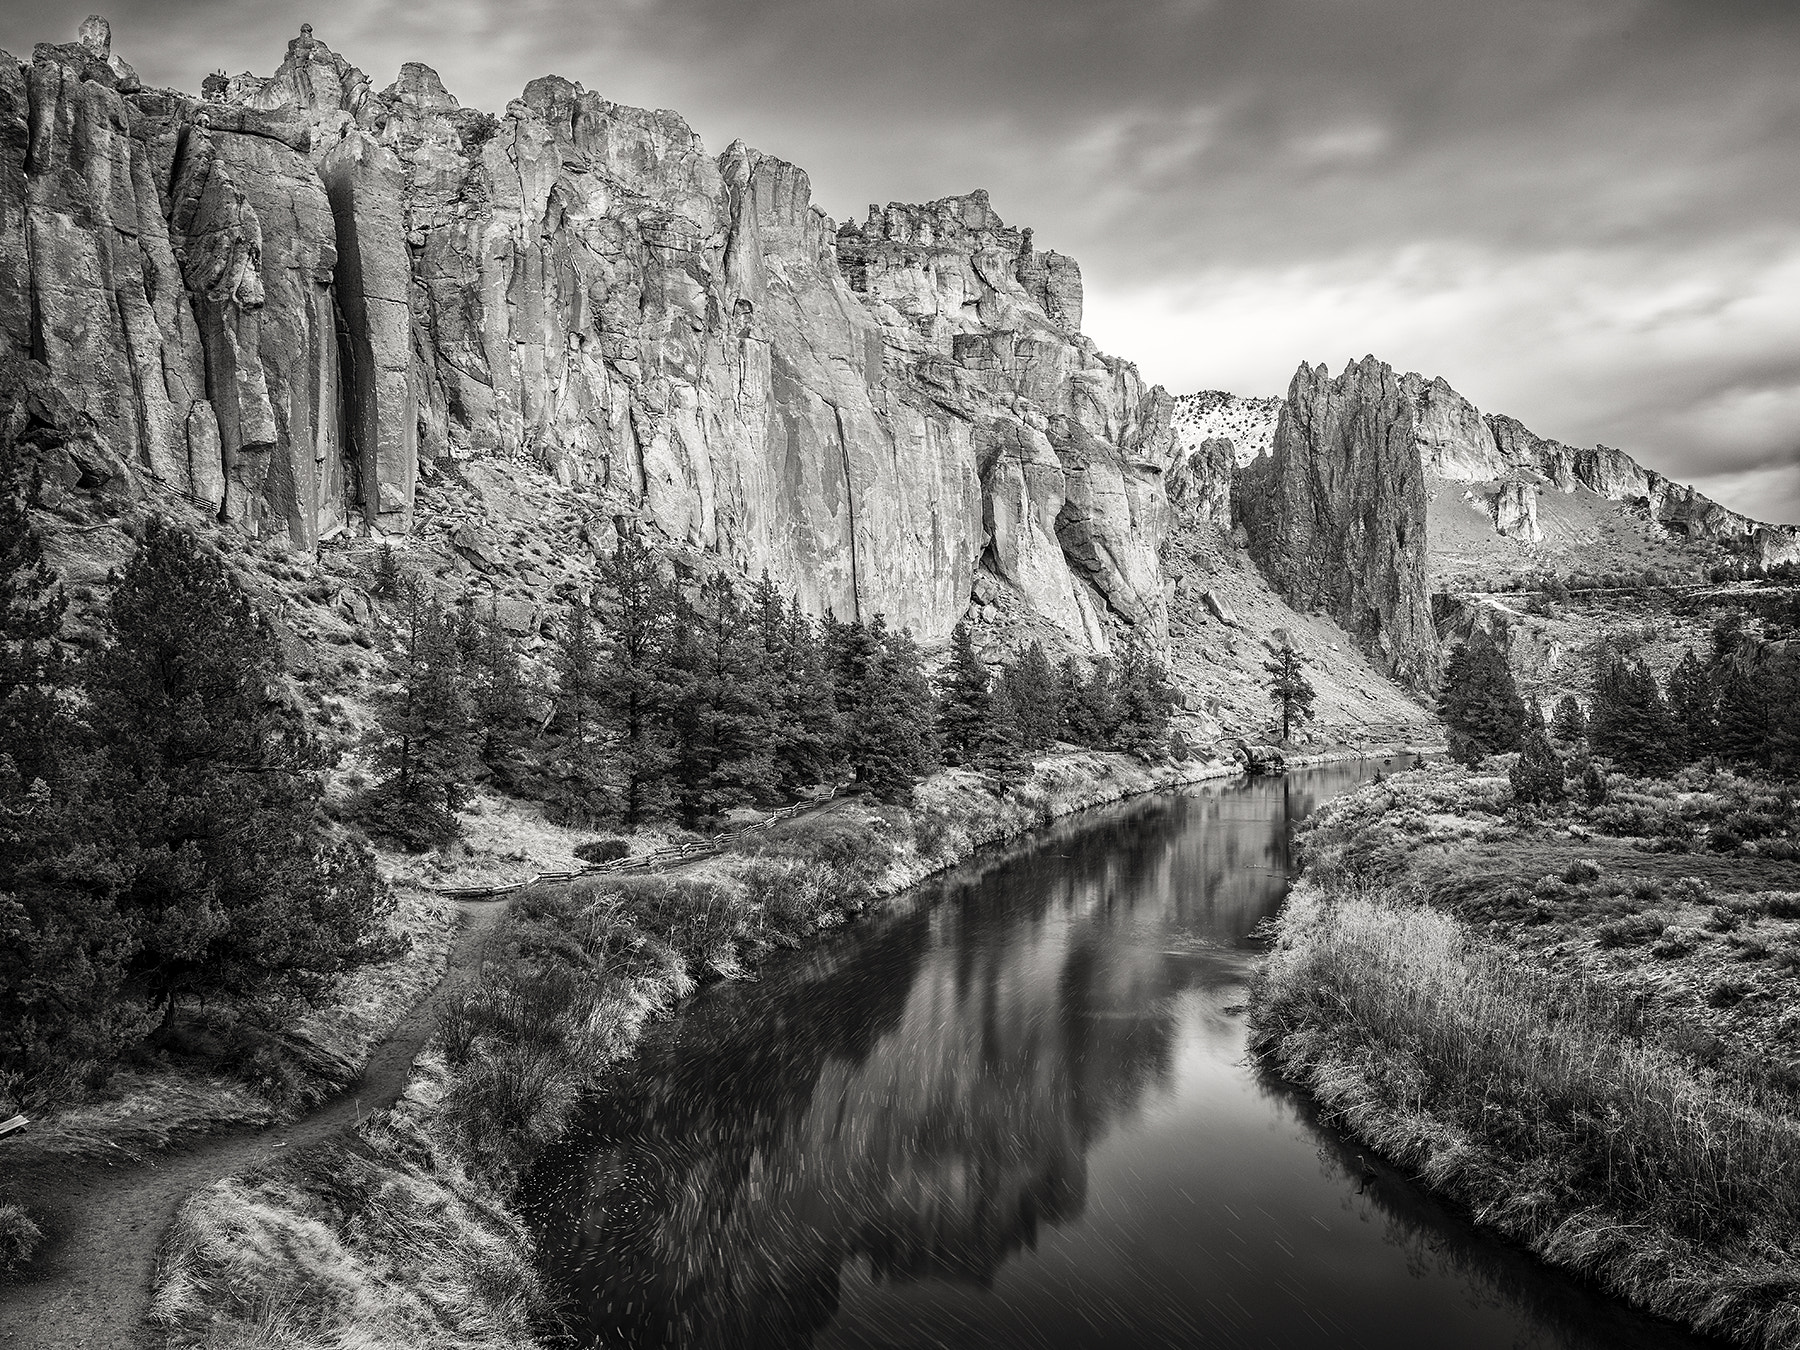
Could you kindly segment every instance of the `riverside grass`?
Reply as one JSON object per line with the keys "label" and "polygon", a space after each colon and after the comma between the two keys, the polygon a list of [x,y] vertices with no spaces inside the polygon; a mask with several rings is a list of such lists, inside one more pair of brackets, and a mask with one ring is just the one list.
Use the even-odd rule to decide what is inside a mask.
{"label": "riverside grass", "polygon": [[1280,916],[1277,943],[1251,997],[1252,1048],[1317,1100],[1331,1119],[1502,1234],[1644,1309],[1751,1347],[1794,1346],[1800,1339],[1800,1133],[1791,1097],[1752,1078],[1705,1071],[1650,1035],[1635,1004],[1606,989],[1484,947],[1464,922],[1388,888],[1300,884]]}

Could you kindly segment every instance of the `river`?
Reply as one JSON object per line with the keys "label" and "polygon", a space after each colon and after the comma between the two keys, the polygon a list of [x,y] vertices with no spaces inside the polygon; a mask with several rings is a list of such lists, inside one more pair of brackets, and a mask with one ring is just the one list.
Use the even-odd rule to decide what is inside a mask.
{"label": "river", "polygon": [[761,981],[713,986],[660,1028],[534,1175],[530,1205],[549,1281],[566,1301],[571,1344],[706,1347],[1258,1347],[1485,1348],[1694,1347],[1704,1344],[1632,1314],[1472,1227],[1319,1123],[1306,1101],[1246,1060],[1243,1006],[1260,954],[1254,929],[1278,908],[1288,883],[1290,828],[1318,804],[1383,767],[1366,761],[1139,800],[1084,815],[918,889],[884,915],[766,965]]}

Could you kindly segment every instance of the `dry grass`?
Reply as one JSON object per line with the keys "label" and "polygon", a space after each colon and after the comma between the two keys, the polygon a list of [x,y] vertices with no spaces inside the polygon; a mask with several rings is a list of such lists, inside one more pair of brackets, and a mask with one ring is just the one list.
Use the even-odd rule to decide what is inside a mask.
{"label": "dry grass", "polygon": [[28,1264],[36,1253],[42,1241],[42,1233],[27,1211],[19,1205],[0,1201],[0,1280]]}
{"label": "dry grass", "polygon": [[1578,1271],[1639,1306],[1750,1345],[1791,1345],[1800,1327],[1800,1131],[1791,1097],[1752,1076],[1728,1077],[1650,1035],[1640,1005],[1606,988],[1479,945],[1460,919],[1377,890],[1334,895],[1303,885],[1282,914],[1280,940],[1253,999],[1254,1045],[1355,1134],[1548,1260]]}

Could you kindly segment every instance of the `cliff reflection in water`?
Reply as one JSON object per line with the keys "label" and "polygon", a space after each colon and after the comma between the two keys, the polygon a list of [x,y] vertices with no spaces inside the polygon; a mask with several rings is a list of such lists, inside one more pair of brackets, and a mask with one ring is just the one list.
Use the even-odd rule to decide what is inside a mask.
{"label": "cliff reflection in water", "polygon": [[1114,1125],[1143,1111],[1168,1085],[1176,1046],[1175,996],[1198,980],[1242,977],[1241,938],[1280,902],[1287,863],[1286,822],[1311,808],[1281,780],[1124,806],[944,881],[935,901],[775,964],[761,985],[715,988],[648,1044],[626,1079],[593,1104],[579,1143],[549,1161],[538,1178],[545,1260],[570,1298],[570,1325],[582,1344],[800,1346],[833,1317],[845,1263],[861,1263],[876,1280],[988,1283],[1008,1257],[1082,1214],[1087,1198],[1086,1152]]}

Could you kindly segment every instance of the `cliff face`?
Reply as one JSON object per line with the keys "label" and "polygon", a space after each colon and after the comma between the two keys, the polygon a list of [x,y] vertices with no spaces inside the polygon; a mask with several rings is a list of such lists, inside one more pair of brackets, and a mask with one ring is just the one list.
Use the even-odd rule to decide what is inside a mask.
{"label": "cliff face", "polygon": [[982,192],[918,207],[892,205],[840,230],[812,204],[804,172],[737,143],[713,159],[679,116],[618,106],[555,76],[534,81],[500,118],[460,106],[429,68],[412,64],[384,91],[303,29],[273,77],[210,78],[203,98],[143,89],[98,23],[69,46],[39,45],[27,66],[0,54],[0,340],[12,355],[37,358],[150,490],[173,492],[248,533],[309,548],[347,529],[399,534],[421,527],[419,477],[528,460],[598,515],[647,523],[672,544],[711,553],[750,576],[766,569],[813,610],[885,615],[934,641],[962,616],[981,567],[1080,645],[1102,650],[1124,629],[1167,632],[1159,558],[1171,517],[1162,477],[1174,461],[1169,399],[1082,336],[1079,268],[1001,221]]}
{"label": "cliff face", "polygon": [[1421,450],[1417,377],[1403,377],[1372,357],[1349,366],[1335,380],[1323,366],[1299,368],[1283,403],[1270,454],[1240,471],[1234,494],[1234,514],[1247,531],[1252,553],[1284,599],[1298,609],[1321,610],[1335,620],[1396,679],[1419,690],[1433,686],[1441,667],[1432,621],[1426,563],[1426,482]]}

